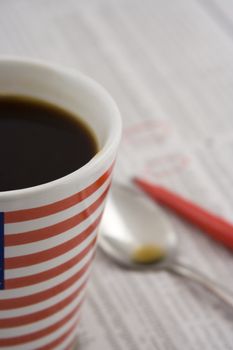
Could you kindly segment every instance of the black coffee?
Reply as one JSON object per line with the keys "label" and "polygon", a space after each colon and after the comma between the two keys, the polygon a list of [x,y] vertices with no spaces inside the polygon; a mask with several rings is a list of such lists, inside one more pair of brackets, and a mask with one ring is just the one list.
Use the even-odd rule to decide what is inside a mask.
{"label": "black coffee", "polygon": [[98,152],[96,139],[93,134],[85,124],[70,113],[56,106],[32,99],[13,96],[0,96],[0,191],[5,191],[25,188],[45,183],[59,178],[71,173],[81,167],[91,159]]}

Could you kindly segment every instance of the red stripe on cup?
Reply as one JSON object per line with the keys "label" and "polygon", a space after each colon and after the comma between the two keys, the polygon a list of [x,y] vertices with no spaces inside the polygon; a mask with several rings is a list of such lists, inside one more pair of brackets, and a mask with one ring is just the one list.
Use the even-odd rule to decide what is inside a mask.
{"label": "red stripe on cup", "polygon": [[52,325],[41,330],[21,336],[10,338],[0,338],[0,347],[3,346],[7,346],[5,347],[25,344],[29,342],[35,341],[43,337],[47,336],[53,332],[57,331],[57,330],[63,326],[74,317],[77,312],[80,308],[82,304],[83,300],[80,301],[80,302],[70,313],[60,320]]}
{"label": "red stripe on cup", "polygon": [[[0,310],[10,310],[23,307],[33,305],[42,302],[59,294],[63,292],[73,285],[78,280],[85,274],[90,266],[93,259],[93,256],[82,268],[82,269],[65,281],[53,287],[43,291],[34,294],[16,298],[13,298],[0,300]],[[79,287],[82,288],[83,285]]]}
{"label": "red stripe on cup", "polygon": [[6,269],[14,269],[33,265],[41,263],[55,258],[63,254],[64,254],[78,246],[81,243],[96,229],[101,219],[102,213],[90,226],[77,236],[70,240],[52,248],[35,253],[16,257],[6,258],[4,264]]}
{"label": "red stripe on cup", "polygon": [[68,331],[67,331],[61,336],[55,340],[44,346],[38,348],[35,350],[51,350],[56,349],[56,347],[62,344],[74,330],[77,326],[79,319],[78,321],[74,323]]}
{"label": "red stripe on cup", "polygon": [[100,177],[93,183],[87,187],[83,190],[69,197],[59,201],[46,205],[35,208],[20,210],[5,212],[5,223],[13,223],[31,220],[47,216],[69,208],[82,201],[93,193],[105,182],[112,172],[113,167],[113,163],[110,168]]}
{"label": "red stripe on cup", "polygon": [[109,190],[109,185],[99,198],[87,208],[78,214],[77,214],[70,218],[58,223],[41,229],[30,231],[23,233],[12,234],[5,232],[5,247],[27,244],[47,239],[60,234],[64,232],[73,228],[89,217],[93,213],[94,213],[103,202]]}
{"label": "red stripe on cup", "polygon": [[55,315],[67,306],[76,299],[77,295],[77,291],[74,291],[72,294],[55,304],[45,309],[35,312],[26,315],[8,318],[0,319],[0,327],[1,329],[10,328],[21,327],[25,325],[31,324],[42,320]]}
{"label": "red stripe on cup", "polygon": [[5,288],[7,289],[11,289],[20,288],[47,281],[48,280],[56,277],[61,274],[70,269],[83,259],[88,253],[95,245],[96,240],[96,236],[89,244],[86,248],[85,248],[77,255],[73,258],[69,260],[64,263],[53,268],[33,275],[11,279],[5,280]]}

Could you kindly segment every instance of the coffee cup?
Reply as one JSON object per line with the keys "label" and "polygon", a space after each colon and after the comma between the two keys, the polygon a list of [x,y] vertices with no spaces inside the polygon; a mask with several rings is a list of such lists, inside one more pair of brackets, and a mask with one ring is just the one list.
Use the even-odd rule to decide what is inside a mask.
{"label": "coffee cup", "polygon": [[98,142],[99,150],[85,165],[73,172],[58,179],[32,187],[0,192],[0,349],[22,350],[71,349],[74,343],[82,305],[96,247],[97,233],[109,188],[121,132],[121,121],[119,111],[109,94],[99,85],[91,79],[76,71],[44,62],[15,58],[0,58],[0,95],[24,96],[41,100],[58,106],[80,116],[93,130]]}

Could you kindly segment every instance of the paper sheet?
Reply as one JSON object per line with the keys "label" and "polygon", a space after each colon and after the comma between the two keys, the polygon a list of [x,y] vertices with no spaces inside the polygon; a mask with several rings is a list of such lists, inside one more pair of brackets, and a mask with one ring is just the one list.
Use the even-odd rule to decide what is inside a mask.
{"label": "paper sheet", "polygon": [[[102,252],[98,252],[86,304],[84,308],[80,341],[80,349],[91,349],[182,349],[185,343],[185,349],[233,349],[233,315],[232,310],[228,310],[223,303],[201,287],[185,279],[169,275],[165,272],[149,273],[122,271],[104,256]],[[205,146],[187,152],[175,136],[173,141],[171,136],[153,148],[151,142],[161,139],[157,126],[162,130],[161,123],[149,121],[139,124],[135,124],[125,131],[115,176],[118,180],[124,178],[125,182],[135,173],[147,175],[150,180],[167,186],[193,200],[205,207],[232,220],[232,203],[228,188],[232,179],[232,168],[228,166],[231,155],[231,142],[209,147]],[[220,283],[231,289],[233,284],[232,268],[233,269],[232,253],[209,238],[202,232],[166,211],[168,219],[172,224],[179,238],[179,253],[182,260],[199,269]],[[86,333],[87,325],[93,330]],[[135,152],[140,142],[142,146]]]}

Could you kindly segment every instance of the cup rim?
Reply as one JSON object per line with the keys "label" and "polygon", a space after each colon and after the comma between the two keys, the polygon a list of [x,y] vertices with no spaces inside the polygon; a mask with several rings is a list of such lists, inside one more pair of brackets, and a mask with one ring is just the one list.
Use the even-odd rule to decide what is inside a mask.
{"label": "cup rim", "polygon": [[79,71],[73,68],[64,66],[60,64],[45,60],[36,59],[28,57],[7,56],[3,55],[0,58],[0,66],[2,63],[9,64],[22,64],[33,67],[45,68],[58,73],[75,78],[87,85],[93,91],[95,91],[96,96],[100,99],[105,101],[108,106],[110,111],[109,115],[112,119],[111,127],[106,141],[102,148],[84,165],[73,172],[60,178],[51,181],[46,183],[26,188],[6,191],[0,191],[0,200],[2,201],[24,196],[33,195],[36,191],[36,193],[49,190],[59,185],[63,185],[73,181],[73,179],[78,180],[84,179],[93,167],[98,168],[115,150],[119,144],[121,135],[122,123],[119,110],[115,102],[107,90],[93,79]]}

